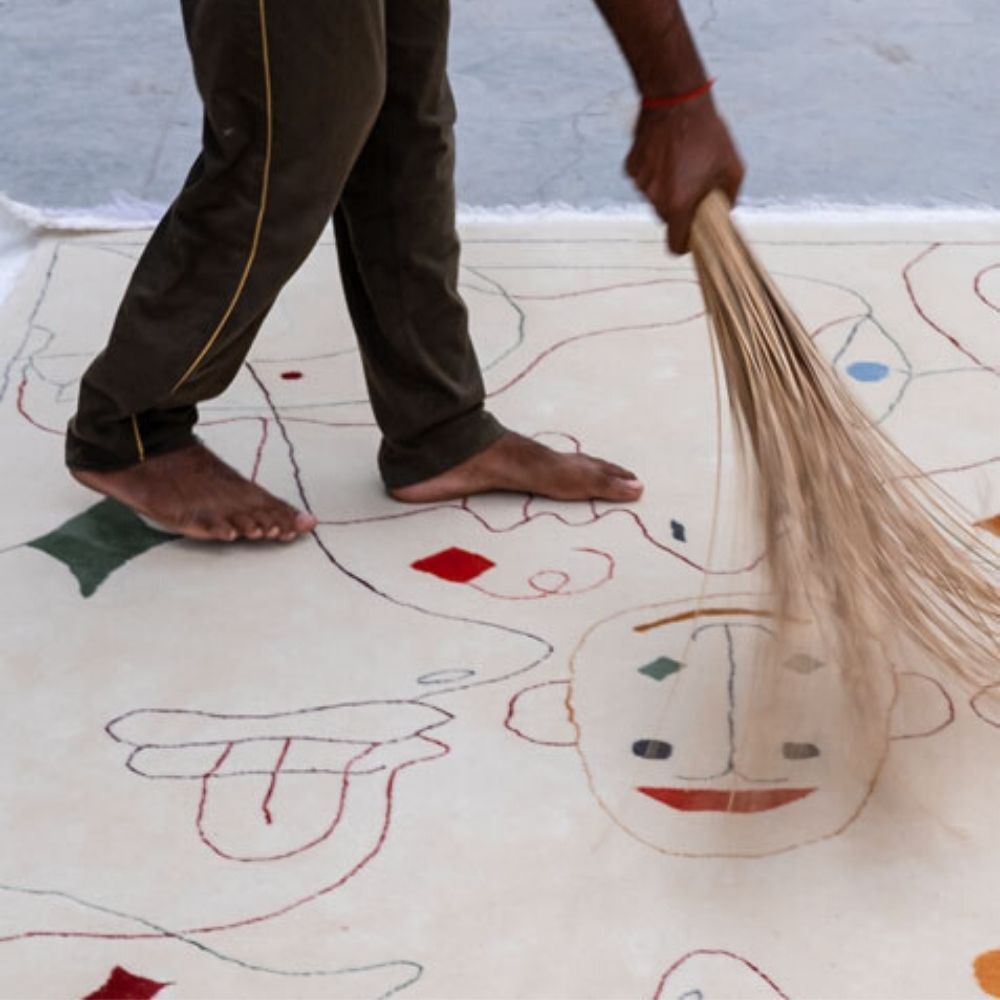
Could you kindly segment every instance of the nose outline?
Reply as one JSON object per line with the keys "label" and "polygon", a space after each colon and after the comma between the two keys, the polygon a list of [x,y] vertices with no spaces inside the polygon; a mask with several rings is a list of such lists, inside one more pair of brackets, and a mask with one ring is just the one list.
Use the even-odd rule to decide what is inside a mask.
{"label": "nose outline", "polygon": [[720,779],[734,772],[735,764],[735,680],[736,668],[734,647],[729,623],[722,625],[701,625],[692,634],[691,639],[692,643],[697,642],[703,632],[711,628],[722,628],[725,636],[727,661],[726,704],[727,746],[725,767],[721,771],[705,775],[677,775],[678,780],[694,783],[703,783]]}
{"label": "nose outline", "polygon": [[678,780],[691,783],[701,783],[717,781],[733,774],[749,784],[777,785],[787,783],[789,777],[753,777],[745,774],[736,767],[736,732],[735,717],[736,705],[735,692],[736,672],[737,668],[732,628],[756,629],[769,634],[770,630],[762,625],[754,623],[735,623],[729,622],[724,624],[708,624],[700,626],[692,635],[692,642],[697,641],[701,633],[708,629],[722,627],[725,635],[728,665],[727,692],[727,755],[726,766],[721,771],[704,775],[676,775]]}

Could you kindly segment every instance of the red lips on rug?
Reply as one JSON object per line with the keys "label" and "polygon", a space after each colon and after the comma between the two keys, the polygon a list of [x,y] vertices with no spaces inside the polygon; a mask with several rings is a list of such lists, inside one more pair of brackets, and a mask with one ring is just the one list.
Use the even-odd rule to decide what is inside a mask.
{"label": "red lips on rug", "polygon": [[744,814],[768,811],[802,799],[814,792],[816,788],[778,788],[754,790],[740,790],[639,787],[637,791],[676,810],[686,812],[723,812]]}

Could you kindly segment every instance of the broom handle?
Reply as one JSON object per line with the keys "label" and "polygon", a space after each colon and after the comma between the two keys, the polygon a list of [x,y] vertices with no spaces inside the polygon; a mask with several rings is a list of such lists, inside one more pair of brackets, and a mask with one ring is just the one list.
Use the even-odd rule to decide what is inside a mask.
{"label": "broom handle", "polygon": [[714,189],[708,193],[696,207],[691,230],[691,249],[696,252],[705,248],[705,244],[711,240],[710,233],[718,230],[719,226],[725,224],[729,217],[732,205],[727,195],[720,189]]}

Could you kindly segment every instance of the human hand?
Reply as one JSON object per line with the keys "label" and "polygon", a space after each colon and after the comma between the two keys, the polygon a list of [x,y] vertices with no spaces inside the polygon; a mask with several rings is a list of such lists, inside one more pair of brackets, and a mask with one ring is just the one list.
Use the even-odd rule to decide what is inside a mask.
{"label": "human hand", "polygon": [[710,93],[674,106],[642,110],[636,126],[634,141],[624,168],[667,225],[668,245],[673,253],[682,254],[688,251],[691,225],[698,204],[712,189],[721,188],[734,203],[743,181],[745,169],[725,122],[716,112]]}

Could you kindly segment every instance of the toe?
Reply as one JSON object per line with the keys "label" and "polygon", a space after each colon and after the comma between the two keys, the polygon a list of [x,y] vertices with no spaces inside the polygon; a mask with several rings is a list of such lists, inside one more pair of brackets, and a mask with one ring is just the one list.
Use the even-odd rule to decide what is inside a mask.
{"label": "toe", "polygon": [[260,533],[258,537],[272,540],[280,537],[284,528],[283,517],[270,506],[255,508],[252,512],[252,516]]}
{"label": "toe", "polygon": [[316,517],[310,513],[306,512],[297,512],[294,521],[294,528],[297,533],[302,534],[313,531],[318,526],[318,521]]}
{"label": "toe", "polygon": [[227,519],[213,511],[197,511],[192,516],[189,523],[195,527],[197,534],[188,531],[184,532],[192,537],[228,542],[234,542],[239,536],[239,529]]}
{"label": "toe", "polygon": [[237,531],[240,537],[251,540],[258,540],[264,537],[264,528],[256,517],[251,512],[235,512],[229,516],[228,521]]}
{"label": "toe", "polygon": [[266,512],[269,528],[269,537],[283,541],[293,540],[299,533],[296,524],[297,511],[283,503],[279,505],[270,507]]}
{"label": "toe", "polygon": [[240,530],[230,521],[221,517],[215,520],[213,527],[213,538],[225,542],[236,542],[241,536]]}
{"label": "toe", "polygon": [[186,512],[182,517],[178,518],[173,526],[176,531],[185,537],[200,541],[230,541],[235,540],[237,534],[234,528],[211,511],[202,509],[195,509]]}
{"label": "toe", "polygon": [[280,540],[284,542],[290,542],[312,531],[318,523],[317,519],[311,514],[291,510],[291,519],[283,522]]}
{"label": "toe", "polygon": [[619,502],[633,502],[639,500],[643,492],[643,484],[634,477],[604,474],[602,478],[596,499],[600,499]]}
{"label": "toe", "polygon": [[616,464],[600,459],[591,459],[599,477],[599,492],[596,498],[601,499],[628,502],[638,500],[641,496],[644,488],[642,483],[632,471]]}
{"label": "toe", "polygon": [[607,475],[618,478],[632,481],[638,483],[639,481],[634,472],[619,465],[602,460],[597,460],[603,472]]}
{"label": "toe", "polygon": [[266,497],[264,502],[257,505],[250,512],[259,532],[258,537],[273,540],[282,537],[290,525],[290,520],[283,509],[283,505],[276,502],[272,502]]}

